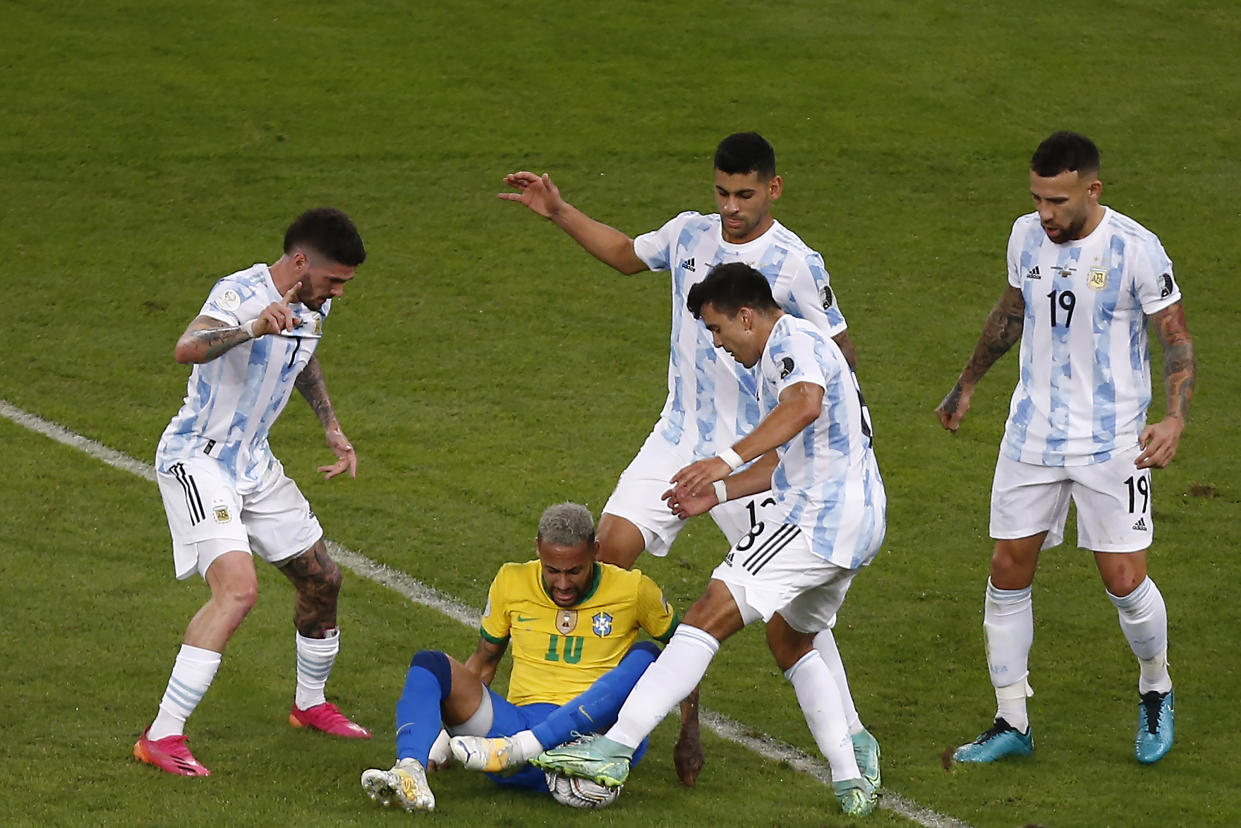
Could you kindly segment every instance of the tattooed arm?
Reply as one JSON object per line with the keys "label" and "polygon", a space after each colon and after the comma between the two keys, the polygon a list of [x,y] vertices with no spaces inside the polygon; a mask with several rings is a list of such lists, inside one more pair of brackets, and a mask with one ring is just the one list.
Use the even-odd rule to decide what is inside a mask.
{"label": "tattooed arm", "polygon": [[1163,421],[1145,426],[1138,440],[1143,450],[1136,463],[1139,468],[1157,467],[1162,468],[1169,464],[1176,454],[1180,436],[1185,426],[1190,401],[1193,395],[1195,382],[1195,361],[1192,339],[1188,330],[1182,305],[1177,302],[1151,316],[1151,321],[1162,347],[1164,356],[1164,372],[1167,409]]}
{"label": "tattooed arm", "polygon": [[350,477],[356,477],[357,458],[353,447],[345,436],[335,415],[326,387],[322,370],[317,356],[312,356],[295,381],[295,386],[307,401],[324,427],[327,444],[338,457],[337,463],[319,467],[317,470],[325,474],[326,480],[348,470]]}
{"label": "tattooed arm", "polygon": [[1020,290],[1009,285],[988,316],[975,349],[954,387],[935,410],[944,428],[955,433],[969,408],[971,398],[977,383],[993,364],[1021,339],[1025,307],[1023,295]]}
{"label": "tattooed arm", "polygon": [[179,339],[174,349],[174,358],[181,364],[209,362],[236,346],[258,337],[284,330],[291,330],[297,325],[297,320],[289,306],[300,288],[302,282],[297,282],[283,297],[281,301],[272,303],[254,319],[240,325],[231,326],[209,316],[201,315],[193,320]]}
{"label": "tattooed arm", "polygon": [[480,636],[475,652],[468,658],[465,665],[468,670],[473,673],[485,684],[489,686],[494,678],[499,663],[508,646],[508,642],[494,643],[485,638]]}

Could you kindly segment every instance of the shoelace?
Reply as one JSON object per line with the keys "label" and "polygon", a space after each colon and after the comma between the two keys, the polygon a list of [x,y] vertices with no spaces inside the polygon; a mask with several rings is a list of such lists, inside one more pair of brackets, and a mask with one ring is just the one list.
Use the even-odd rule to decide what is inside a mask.
{"label": "shoelace", "polygon": [[1141,696],[1141,702],[1143,714],[1145,717],[1147,731],[1151,734],[1157,733],[1163,697],[1164,696],[1155,691],[1151,691]]}
{"label": "shoelace", "polygon": [[984,733],[977,739],[977,743],[983,743],[1009,730],[1016,730],[1006,720],[1000,718],[995,720],[994,726]]}

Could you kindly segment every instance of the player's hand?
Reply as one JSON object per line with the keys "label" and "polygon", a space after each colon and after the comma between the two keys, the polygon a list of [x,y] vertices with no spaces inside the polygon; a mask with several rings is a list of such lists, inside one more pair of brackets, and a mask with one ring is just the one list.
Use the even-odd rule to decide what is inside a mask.
{"label": "player's hand", "polygon": [[969,408],[973,390],[972,388],[965,388],[958,382],[935,410],[941,424],[945,429],[955,433]]}
{"label": "player's hand", "polygon": [[1185,426],[1184,421],[1178,417],[1172,416],[1145,427],[1139,437],[1139,444],[1143,450],[1136,461],[1137,468],[1164,468],[1174,459],[1178,448],[1180,436]]}
{"label": "player's hand", "polygon": [[677,517],[684,519],[705,513],[719,503],[718,499],[712,487],[708,487],[705,493],[700,495],[692,495],[681,486],[675,486],[666,491],[661,497],[667,504],[669,508]]}
{"label": "player's hand", "polygon": [[356,478],[357,457],[353,447],[337,423],[325,430],[326,441],[329,447],[336,455],[338,459],[336,463],[319,467],[318,471],[325,474],[325,479],[329,480],[338,475],[347,471],[351,478]]}
{"label": "player's hand", "polygon": [[685,496],[695,496],[710,491],[712,482],[724,479],[732,472],[731,467],[721,458],[717,456],[697,461],[679,470],[670,480],[678,490],[684,490]]}
{"label": "player's hand", "polygon": [[549,219],[558,212],[564,204],[557,186],[551,180],[547,173],[539,176],[526,170],[505,175],[504,182],[518,192],[510,193],[499,193],[498,197],[503,200],[520,202],[537,214]]}
{"label": "player's hand", "polygon": [[265,308],[256,319],[253,332],[255,338],[265,335],[278,333],[283,330],[292,330],[301,323],[290,307],[295,300],[302,284],[299,280],[278,302],[274,302]]}

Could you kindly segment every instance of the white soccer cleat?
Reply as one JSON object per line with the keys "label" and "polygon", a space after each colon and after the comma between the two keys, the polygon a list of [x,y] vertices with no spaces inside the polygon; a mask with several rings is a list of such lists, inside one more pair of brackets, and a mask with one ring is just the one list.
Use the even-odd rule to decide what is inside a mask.
{"label": "white soccer cleat", "polygon": [[391,770],[369,769],[362,773],[361,784],[369,798],[385,806],[398,805],[408,812],[435,810],[435,799],[427,781],[424,768],[418,760],[406,758],[399,761]]}
{"label": "white soccer cleat", "polygon": [[494,773],[499,773],[524,763],[526,760],[517,756],[513,739],[506,737],[491,738],[474,736],[455,736],[450,739],[450,745],[453,757],[466,769]]}

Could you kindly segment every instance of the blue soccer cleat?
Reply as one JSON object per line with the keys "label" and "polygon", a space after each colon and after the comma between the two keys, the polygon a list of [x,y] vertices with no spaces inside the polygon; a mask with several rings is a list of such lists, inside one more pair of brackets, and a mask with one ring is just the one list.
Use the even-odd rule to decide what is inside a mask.
{"label": "blue soccer cleat", "polygon": [[958,762],[981,763],[993,762],[1008,756],[1030,756],[1033,750],[1032,728],[1023,735],[1002,718],[997,718],[993,727],[982,734],[972,742],[959,746],[951,757]]}
{"label": "blue soccer cleat", "polygon": [[876,792],[881,786],[880,755],[880,748],[876,739],[864,727],[860,732],[852,735],[853,748],[856,761],[863,776]]}
{"label": "blue soccer cleat", "polygon": [[1135,755],[1139,762],[1148,764],[1159,761],[1171,748],[1174,738],[1174,696],[1173,691],[1162,693],[1151,691],[1140,695],[1138,726],[1135,744]]}
{"label": "blue soccer cleat", "polygon": [[566,776],[589,779],[607,787],[620,787],[627,781],[633,749],[602,736],[591,735],[543,752],[529,762],[538,768]]}

